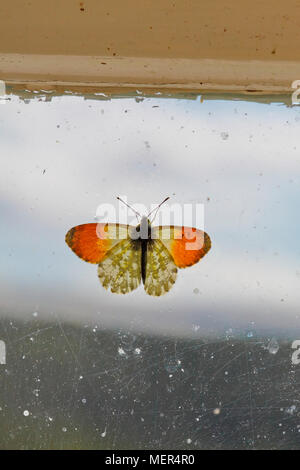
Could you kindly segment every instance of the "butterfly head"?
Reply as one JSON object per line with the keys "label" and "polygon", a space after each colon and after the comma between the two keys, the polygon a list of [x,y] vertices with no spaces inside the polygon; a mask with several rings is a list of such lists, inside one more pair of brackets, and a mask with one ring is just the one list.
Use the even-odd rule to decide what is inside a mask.
{"label": "butterfly head", "polygon": [[[157,207],[151,210],[147,216],[142,216],[133,208],[125,201],[123,200],[119,197],[116,198],[123,203],[132,210],[135,214],[138,220],[140,219],[139,223],[131,234],[132,239],[142,239],[146,240],[151,239],[151,224],[155,218],[156,215],[159,209],[169,198],[170,197],[166,197]],[[150,221],[149,217],[154,211],[154,215],[151,221]]]}
{"label": "butterfly head", "polygon": [[151,224],[149,219],[145,216],[144,215],[141,219],[140,223],[138,224],[136,228],[136,232],[139,234],[139,238],[142,239],[147,239],[151,238]]}

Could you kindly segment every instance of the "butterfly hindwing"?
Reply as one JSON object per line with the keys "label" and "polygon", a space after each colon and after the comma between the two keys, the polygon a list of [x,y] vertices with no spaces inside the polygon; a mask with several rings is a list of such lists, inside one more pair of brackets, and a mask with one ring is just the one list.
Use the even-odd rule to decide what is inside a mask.
{"label": "butterfly hindwing", "polygon": [[211,248],[211,241],[209,235],[204,231],[189,227],[179,226],[161,226],[152,228],[152,237],[155,239],[160,239],[163,244],[168,250],[172,256],[173,259],[176,266],[180,268],[191,266],[199,261]]}
{"label": "butterfly hindwing", "polygon": [[141,244],[129,239],[121,241],[112,248],[98,265],[98,275],[103,287],[110,290],[114,293],[120,293],[125,294],[137,288],[141,281]]}
{"label": "butterfly hindwing", "polygon": [[175,282],[177,274],[177,269],[173,259],[170,253],[160,240],[150,240],[147,245],[146,270],[145,283],[144,288],[147,294],[154,296],[159,296],[169,291]]}
{"label": "butterfly hindwing", "polygon": [[110,249],[122,240],[127,239],[130,227],[129,225],[120,224],[96,223],[89,223],[76,226],[68,231],[65,238],[67,244],[80,258],[88,262],[97,264],[101,262]]}

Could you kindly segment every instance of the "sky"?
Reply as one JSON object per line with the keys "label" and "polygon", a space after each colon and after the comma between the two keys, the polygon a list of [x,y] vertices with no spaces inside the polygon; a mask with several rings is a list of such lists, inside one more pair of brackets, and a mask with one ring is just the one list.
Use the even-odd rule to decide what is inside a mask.
{"label": "sky", "polygon": [[[161,98],[94,100],[71,96],[53,97],[50,102],[38,97],[27,102],[13,96],[0,109],[0,211],[1,217],[0,316],[25,319],[37,314],[42,319],[58,318],[67,322],[179,336],[238,334],[300,335],[300,261],[299,231],[300,162],[299,141],[300,107],[239,101]],[[94,221],[100,204],[111,204],[118,208],[116,196],[126,196],[129,203],[150,207],[170,195],[170,204],[202,204],[204,208],[204,226],[212,241],[211,251],[195,266],[179,271],[176,283],[167,295],[157,298],[147,296],[142,287],[125,296],[113,294],[103,289],[97,275],[97,266],[85,263],[73,254],[64,241],[65,233],[73,226]],[[117,223],[135,223],[134,216],[116,210]]]}

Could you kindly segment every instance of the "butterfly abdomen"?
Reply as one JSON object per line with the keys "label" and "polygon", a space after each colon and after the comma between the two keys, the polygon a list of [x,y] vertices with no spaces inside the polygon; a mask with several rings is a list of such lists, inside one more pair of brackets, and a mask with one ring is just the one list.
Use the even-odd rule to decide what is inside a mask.
{"label": "butterfly abdomen", "polygon": [[145,284],[146,276],[147,256],[147,253],[149,249],[151,249],[153,242],[151,239],[147,239],[145,240],[141,240],[141,268],[142,278],[143,284]]}

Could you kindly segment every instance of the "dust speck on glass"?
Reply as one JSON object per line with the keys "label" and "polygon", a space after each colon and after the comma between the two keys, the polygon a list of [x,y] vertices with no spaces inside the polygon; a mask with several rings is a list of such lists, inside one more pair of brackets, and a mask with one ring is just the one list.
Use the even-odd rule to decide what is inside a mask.
{"label": "dust speck on glass", "polygon": [[[38,449],[52,448],[97,449],[228,449],[297,448],[299,432],[300,327],[299,168],[299,134],[300,108],[234,99],[188,96],[179,99],[143,96],[105,99],[103,95],[88,96],[8,93],[4,107],[0,105],[1,277],[0,331],[0,386],[1,448]],[[68,229],[82,223],[93,222],[99,203],[112,203],[119,194],[128,196],[128,201],[150,205],[170,196],[174,203],[204,204],[205,229],[212,239],[212,249],[199,263],[181,272],[171,291],[161,297],[145,296],[141,287],[125,296],[112,294],[102,288],[93,265],[82,262],[70,252],[63,239]],[[125,220],[107,220],[111,222],[129,223]]]}

